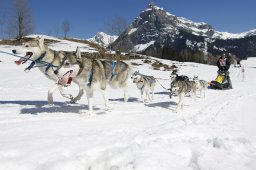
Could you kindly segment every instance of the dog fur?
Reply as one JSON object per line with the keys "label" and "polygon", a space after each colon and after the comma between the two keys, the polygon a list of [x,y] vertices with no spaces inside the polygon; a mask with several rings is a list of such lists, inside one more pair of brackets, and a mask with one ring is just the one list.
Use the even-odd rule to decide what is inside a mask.
{"label": "dog fur", "polygon": [[46,77],[55,82],[53,86],[52,87],[48,89],[48,104],[53,104],[53,94],[58,88],[61,94],[61,95],[73,101],[73,96],[64,92],[64,86],[60,84],[57,83],[60,79],[62,76],[59,71],[59,74],[55,74],[54,72],[56,68],[50,67],[47,70],[47,65],[42,62],[45,62],[50,63],[55,66],[59,66],[61,65],[61,61],[62,59],[60,55],[60,52],[55,52],[47,47],[48,46],[44,44],[44,39],[43,37],[39,38],[39,37],[35,39],[24,43],[23,44],[21,48],[14,49],[11,51],[15,54],[21,54],[25,53],[26,55],[22,58],[19,60],[14,62],[18,65],[23,64],[24,64],[29,60],[34,61],[38,60],[41,56],[42,58],[38,64],[37,62],[37,65],[39,69]]}
{"label": "dog fur", "polygon": [[200,98],[202,95],[202,90],[204,93],[204,99],[205,97],[206,91],[208,87],[208,82],[204,80],[199,80],[198,76],[194,76],[193,81],[194,81],[196,85],[196,89],[200,91]]}
{"label": "dog fur", "polygon": [[[135,71],[132,75],[133,83],[136,83],[137,88],[140,90],[141,94],[141,97],[145,103],[148,98],[150,102],[153,100],[154,96],[154,89],[156,84],[156,80],[155,79],[153,76],[148,76],[141,74],[137,71]],[[150,90],[152,94],[150,98],[149,92]]]}
{"label": "dog fur", "polygon": [[175,110],[176,113],[179,109],[183,109],[184,104],[184,99],[186,94],[190,94],[191,98],[195,100],[196,100],[196,85],[194,81],[190,81],[180,80],[177,76],[175,80],[174,78],[171,84],[170,96],[174,94],[178,95],[179,99],[177,107]]}
{"label": "dog fur", "polygon": [[[124,101],[128,101],[128,86],[127,81],[131,71],[131,66],[128,64],[122,61],[99,60],[97,59],[89,59],[81,56],[80,48],[77,48],[75,55],[71,54],[66,54],[67,56],[64,61],[63,62],[62,68],[69,70],[73,68],[70,66],[79,66],[77,67],[72,67],[81,69],[81,72],[74,68],[73,72],[80,73],[75,75],[73,80],[79,85],[81,91],[85,90],[87,95],[89,110],[90,114],[93,110],[92,98],[95,90],[101,90],[102,92],[106,107],[111,107],[108,102],[107,92],[106,89],[108,84],[113,89],[124,88]],[[79,94],[74,100],[80,99],[82,95],[82,92],[80,96]]]}

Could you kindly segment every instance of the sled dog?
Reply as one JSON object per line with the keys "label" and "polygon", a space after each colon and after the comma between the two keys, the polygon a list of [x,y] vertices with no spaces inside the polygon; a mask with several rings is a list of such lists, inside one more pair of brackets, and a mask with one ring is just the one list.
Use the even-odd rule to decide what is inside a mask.
{"label": "sled dog", "polygon": [[[154,90],[156,83],[156,81],[154,77],[152,76],[148,76],[141,74],[137,71],[135,71],[132,75],[133,83],[136,83],[137,88],[141,91],[141,98],[145,100],[142,100],[145,102],[147,99],[148,97],[149,101],[152,101],[154,97]],[[149,92],[150,90],[152,94],[150,98],[149,94]]]}
{"label": "sled dog", "polygon": [[66,72],[61,75],[59,70],[59,74],[55,74],[54,71],[59,67],[62,65],[60,56],[60,52],[55,52],[47,47],[44,43],[44,39],[43,37],[39,38],[39,37],[34,40],[29,41],[24,43],[23,44],[21,48],[14,49],[11,51],[15,54],[21,54],[26,53],[24,54],[26,55],[19,60],[14,62],[18,65],[23,64],[25,64],[28,60],[33,61],[27,69],[31,69],[35,65],[37,66],[42,73],[46,75],[46,77],[54,81],[55,83],[53,87],[49,88],[48,93],[48,104],[52,104],[53,102],[53,94],[58,88],[61,94],[61,95],[71,100],[71,101],[75,102],[77,100],[74,100],[72,95],[68,94],[65,94],[63,89],[64,85],[58,83],[65,73],[66,74],[69,70],[65,70]]}
{"label": "sled dog", "polygon": [[[124,101],[128,101],[128,86],[127,81],[131,71],[131,66],[128,64],[122,61],[99,60],[97,59],[89,59],[81,56],[80,48],[78,47],[74,56],[72,53],[65,54],[68,56],[66,57],[63,56],[62,64],[61,68],[71,70],[74,74],[73,80],[79,85],[81,91],[85,90],[87,96],[89,109],[89,113],[92,113],[93,109],[92,98],[95,90],[101,90],[104,98],[105,106],[109,107],[107,94],[106,89],[108,84],[112,89],[123,88],[124,90]],[[76,98],[80,99],[81,95]]]}
{"label": "sled dog", "polygon": [[196,89],[200,91],[200,98],[202,95],[202,90],[204,93],[204,97],[205,99],[205,94],[206,90],[208,87],[208,82],[204,80],[199,80],[198,76],[194,76],[193,81],[195,82],[196,88]]}
{"label": "sled dog", "polygon": [[184,75],[179,75],[175,72],[172,72],[170,76],[171,78],[171,82],[175,81],[173,80],[178,81],[189,81],[189,77]]}
{"label": "sled dog", "polygon": [[191,98],[193,98],[195,101],[196,93],[196,85],[194,81],[175,80],[173,82],[172,80],[170,92],[171,93],[170,96],[170,98],[172,94],[174,94],[178,95],[179,99],[177,107],[175,110],[176,113],[179,109],[183,109],[183,105],[184,98],[186,94],[190,94]]}

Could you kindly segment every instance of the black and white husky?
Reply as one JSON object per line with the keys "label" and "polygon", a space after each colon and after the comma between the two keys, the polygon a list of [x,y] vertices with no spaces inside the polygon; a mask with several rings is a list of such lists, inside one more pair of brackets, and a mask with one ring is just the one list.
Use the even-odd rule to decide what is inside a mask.
{"label": "black and white husky", "polygon": [[[136,83],[137,88],[140,90],[141,94],[141,98],[142,98],[144,102],[148,99],[150,100],[148,101],[152,101],[154,97],[154,89],[156,84],[156,80],[153,76],[149,76],[141,74],[137,71],[135,71],[132,75],[133,83]],[[150,98],[150,96],[149,94],[150,90],[152,94]]]}
{"label": "black and white husky", "polygon": [[172,79],[171,85],[170,94],[171,92],[170,97],[174,94],[178,95],[179,99],[179,101],[176,109],[175,110],[176,113],[179,109],[183,109],[184,104],[183,103],[184,99],[186,94],[190,94],[191,98],[195,100],[196,94],[196,85],[194,81],[189,81],[181,79],[177,77]]}

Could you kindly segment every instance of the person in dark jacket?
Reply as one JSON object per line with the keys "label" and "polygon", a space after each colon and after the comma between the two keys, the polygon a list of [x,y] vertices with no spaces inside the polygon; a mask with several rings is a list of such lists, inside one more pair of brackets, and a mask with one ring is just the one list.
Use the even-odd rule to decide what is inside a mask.
{"label": "person in dark jacket", "polygon": [[223,54],[222,55],[218,60],[217,63],[218,69],[219,67],[218,74],[220,74],[224,73],[227,77],[226,77],[229,84],[229,88],[232,88],[232,84],[230,78],[229,73],[228,69],[229,70],[231,63],[230,59],[228,58],[227,57],[225,53]]}
{"label": "person in dark jacket", "polygon": [[217,65],[219,69],[218,73],[219,72],[228,72],[228,71],[230,67],[231,62],[230,59],[227,58],[225,53],[223,54],[222,55],[219,59],[218,58]]}

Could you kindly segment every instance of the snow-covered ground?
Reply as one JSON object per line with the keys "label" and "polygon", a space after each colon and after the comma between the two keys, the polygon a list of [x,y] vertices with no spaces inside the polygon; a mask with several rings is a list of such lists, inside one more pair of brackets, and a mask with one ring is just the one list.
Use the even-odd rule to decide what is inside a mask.
{"label": "snow-covered ground", "polygon": [[[58,93],[54,94],[54,106],[47,106],[47,89],[54,84],[36,68],[27,73],[23,72],[24,66],[17,66],[12,62],[18,58],[0,52],[0,71],[1,75],[0,92],[0,170],[256,170],[256,164],[256,117],[254,105],[256,100],[256,58],[250,58],[242,63],[245,65],[245,78],[243,82],[241,68],[230,68],[234,89],[222,91],[214,90],[208,90],[205,99],[197,97],[196,102],[186,96],[184,109],[177,113],[171,112],[177,105],[178,98],[174,96],[171,100],[167,91],[157,84],[155,98],[152,103],[143,103],[140,98],[140,92],[129,79],[129,101],[126,103],[122,101],[122,91],[109,89],[110,102],[115,106],[112,110],[106,110],[100,93],[96,92],[94,96],[95,110],[95,116],[89,116],[84,114],[87,110],[87,101],[85,96],[76,104],[70,104]],[[176,63],[180,68],[180,73],[192,77],[196,75],[208,81],[215,79],[217,67],[193,63]],[[153,70],[148,64],[133,67],[142,73],[160,78],[168,79],[171,72]],[[74,85],[65,89],[73,94],[77,94],[78,88]],[[0,51],[11,52],[12,47],[6,46],[0,46]],[[163,86],[168,87],[170,82],[166,80],[159,80]],[[171,60],[163,62],[171,64]],[[132,62],[141,62],[139,59]]]}

